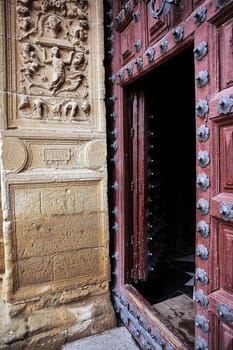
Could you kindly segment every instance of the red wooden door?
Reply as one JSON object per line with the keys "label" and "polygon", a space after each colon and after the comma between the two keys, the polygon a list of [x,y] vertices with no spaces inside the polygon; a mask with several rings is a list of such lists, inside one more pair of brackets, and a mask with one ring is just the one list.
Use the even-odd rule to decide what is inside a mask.
{"label": "red wooden door", "polygon": [[[111,234],[113,299],[120,318],[143,349],[192,349],[233,350],[233,147],[233,0],[183,0],[170,2],[170,11],[158,18],[151,16],[160,9],[166,1],[129,0],[125,1],[106,1],[106,70],[107,106],[109,137],[109,185]],[[195,341],[191,342],[179,332],[182,327],[174,327],[165,316],[158,311],[148,297],[150,289],[159,295],[162,281],[173,277],[162,273],[159,278],[151,279],[151,271],[165,248],[167,252],[166,259],[183,252],[188,254],[192,236],[186,233],[193,230],[195,245],[193,249],[195,259],[193,299],[195,303],[195,315],[192,320],[195,327]],[[152,173],[159,174],[159,181],[152,184],[150,178]],[[194,231],[192,221],[193,213],[195,217]],[[150,187],[155,187],[151,196]],[[151,232],[151,225],[156,233]],[[162,239],[164,231],[166,240]],[[150,161],[154,162],[151,169]]]}

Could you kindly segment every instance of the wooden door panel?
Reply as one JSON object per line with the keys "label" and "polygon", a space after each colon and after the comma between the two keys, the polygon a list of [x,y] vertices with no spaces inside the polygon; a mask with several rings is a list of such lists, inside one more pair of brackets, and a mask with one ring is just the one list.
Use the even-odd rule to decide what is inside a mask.
{"label": "wooden door panel", "polygon": [[210,326],[209,349],[214,350],[218,350],[222,349],[227,350],[232,350],[233,348],[233,330],[230,326],[223,322],[215,315],[211,313],[210,314]]}
{"label": "wooden door panel", "polygon": [[219,241],[220,267],[219,271],[220,275],[220,288],[221,288],[229,292],[233,293],[233,264],[232,264],[228,262],[233,262],[233,229],[232,225],[228,225],[220,224],[219,227]]}
{"label": "wooden door panel", "polygon": [[[162,36],[168,31],[170,20],[170,15],[166,16],[162,15],[159,19],[154,19],[151,14],[151,8],[150,1],[147,5],[147,14],[148,28],[148,32],[149,44],[151,45],[155,40],[160,38]],[[160,7],[162,3],[162,0],[158,1],[156,1],[154,8],[155,11],[159,10]]]}
{"label": "wooden door panel", "polygon": [[145,10],[145,6],[141,2],[135,1],[126,1],[120,8],[116,13],[115,18],[115,25],[116,29],[121,35],[121,39],[120,43],[121,47],[120,58],[120,66],[124,65],[129,61],[141,55],[145,49],[146,45],[146,29]]}
{"label": "wooden door panel", "polygon": [[220,165],[220,190],[223,191],[233,190],[233,126],[227,126],[220,129],[220,150],[221,154]]}
{"label": "wooden door panel", "polygon": [[[211,138],[210,149],[211,177],[210,210],[211,230],[209,268],[209,293],[208,297],[209,303],[210,326],[209,343],[209,348],[215,350],[221,349],[225,350],[229,350],[233,348],[233,239],[233,136],[232,91],[232,70],[228,68],[231,67],[233,60],[232,41],[233,25],[233,19],[229,17],[229,9],[224,16],[214,17],[212,29],[210,27],[209,50],[210,58],[209,62],[210,82],[212,76],[211,95],[209,99],[209,115]],[[225,312],[229,317],[225,318]]]}
{"label": "wooden door panel", "polygon": [[121,46],[121,65],[123,65],[125,64],[134,57],[135,57],[135,49],[134,45],[136,42],[136,33],[134,23],[132,23],[123,31],[122,35]]}
{"label": "wooden door panel", "polygon": [[[153,350],[158,348],[162,337],[170,344],[163,347],[167,349],[190,349],[189,345],[185,345],[175,333],[168,333],[168,328],[150,308],[136,288],[135,280],[142,279],[148,265],[142,259],[146,244],[142,233],[144,228],[143,216],[145,211],[144,204],[145,187],[143,168],[139,169],[139,153],[143,148],[144,126],[139,123],[139,111],[145,109],[137,100],[130,105],[136,118],[136,124],[132,124],[136,138],[130,141],[132,149],[128,150],[126,144],[125,130],[129,125],[125,121],[128,117],[125,105],[123,106],[125,91],[135,87],[138,78],[142,78],[161,65],[181,53],[184,48],[192,45],[198,51],[194,54],[196,95],[196,125],[198,136],[196,141],[197,165],[196,198],[197,220],[195,275],[196,279],[195,290],[204,300],[198,300],[196,309],[199,315],[207,318],[211,328],[207,334],[196,326],[196,343],[193,347],[214,350],[232,350],[233,346],[232,322],[225,322],[218,311],[219,305],[224,304],[233,313],[233,138],[233,0],[180,0],[178,7],[171,5],[171,12],[157,20],[152,17],[150,11],[151,1],[142,0],[118,1],[106,1],[113,9],[115,25],[113,31],[115,38],[113,45],[115,52],[111,64],[111,74],[117,74],[130,66],[134,67],[132,75],[125,73],[125,78],[113,80],[111,97],[117,97],[110,116],[114,110],[113,133],[117,128],[119,161],[115,166],[113,184],[119,184],[115,196],[113,208],[119,210],[118,215],[114,215],[118,232],[113,231],[116,253],[120,256],[114,263],[114,298],[119,305],[121,317],[124,323],[128,327],[142,347]],[[132,173],[137,190],[129,194],[130,181],[124,180],[128,175],[127,160],[133,152],[134,161]],[[181,40],[174,40],[174,29],[178,26],[183,30]],[[164,38],[168,41],[167,52],[162,52],[160,44]],[[196,54],[204,44],[206,51],[202,57]],[[159,9],[164,0],[155,0],[155,10]],[[142,57],[142,66],[136,68],[136,60]],[[175,102],[180,104],[185,103],[185,96],[181,96],[180,100]],[[155,53],[150,57],[146,51],[150,48]],[[142,45],[140,49],[136,49],[139,39]],[[133,231],[133,240],[128,239]],[[125,11],[129,3],[131,9]],[[203,135],[204,131],[208,133],[207,137]],[[179,113],[172,118],[179,118]],[[129,202],[128,197],[132,199],[133,203]],[[208,185],[204,187],[207,179]],[[167,122],[169,128],[169,117]]]}
{"label": "wooden door panel", "polygon": [[218,37],[219,42],[220,58],[219,64],[220,70],[220,90],[224,89],[233,85],[233,70],[229,68],[233,66],[233,48],[232,50],[233,44],[233,19],[230,19],[229,21],[220,26],[219,31],[219,39]]}

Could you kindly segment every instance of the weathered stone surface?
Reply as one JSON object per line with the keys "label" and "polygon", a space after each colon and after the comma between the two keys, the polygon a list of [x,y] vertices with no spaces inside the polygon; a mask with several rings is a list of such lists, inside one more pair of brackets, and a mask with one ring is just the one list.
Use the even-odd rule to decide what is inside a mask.
{"label": "weathered stone surface", "polygon": [[0,5],[0,72],[0,84],[1,174],[2,218],[0,218],[3,229],[0,233],[0,274],[3,273],[2,294],[0,309],[0,349],[59,349],[66,340],[79,338],[113,327],[115,323],[115,316],[109,296],[109,244],[107,196],[105,94],[104,87],[103,3],[97,0],[73,1],[13,1],[1,0]]}
{"label": "weathered stone surface", "polygon": [[[109,294],[104,294],[100,296],[88,298],[84,301],[70,304],[65,307],[51,308],[24,314],[24,317],[18,315],[18,317],[13,319],[8,318],[7,322],[2,319],[0,325],[0,349],[13,349],[17,349],[16,344],[24,349],[60,349],[61,345],[68,341],[86,336],[114,327],[115,323],[114,313],[109,301]],[[0,311],[4,311],[3,305]]]}

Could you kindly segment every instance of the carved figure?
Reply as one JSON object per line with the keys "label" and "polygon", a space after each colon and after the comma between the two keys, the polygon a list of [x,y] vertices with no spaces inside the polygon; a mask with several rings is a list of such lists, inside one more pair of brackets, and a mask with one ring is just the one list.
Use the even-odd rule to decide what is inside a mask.
{"label": "carved figure", "polygon": [[24,64],[25,65],[21,67],[21,72],[23,72],[25,77],[29,80],[31,80],[31,77],[35,74],[36,74],[40,67],[40,61],[39,57],[36,52],[35,47],[29,43],[25,43],[23,46],[22,55]]}
{"label": "carved figure", "polygon": [[76,120],[75,119],[78,109],[78,103],[74,101],[70,101],[65,105],[64,110],[65,116],[65,120],[67,120],[68,113],[70,115],[70,119],[72,120]]}
{"label": "carved figure", "polygon": [[80,106],[83,111],[87,117],[88,115],[89,117],[90,109],[90,105],[87,101],[83,101],[81,104],[81,106]]}
{"label": "carved figure", "polygon": [[65,65],[71,63],[74,52],[73,51],[71,52],[67,61],[63,60],[60,55],[60,51],[58,47],[52,47],[50,51],[50,57],[49,59],[45,59],[45,63],[51,63],[52,65],[53,71],[52,76],[52,80],[50,83],[49,89],[51,90],[54,95],[63,84],[65,80]]}
{"label": "carved figure", "polygon": [[88,28],[89,30],[88,22],[85,20],[83,20],[79,22],[79,26],[73,29],[73,32],[74,44],[82,42],[83,43],[85,43],[87,41],[88,37]]}
{"label": "carved figure", "polygon": [[61,31],[62,30],[61,25],[61,21],[59,17],[54,15],[50,15],[52,16],[49,16],[47,22],[46,21],[46,26],[47,28],[54,38],[57,38],[58,35]]}
{"label": "carved figure", "polygon": [[61,109],[62,105],[61,103],[57,103],[57,105],[56,103],[52,110],[53,114],[53,118],[51,119],[57,120],[61,120]]}
{"label": "carved figure", "polygon": [[23,17],[28,17],[29,15],[29,9],[27,7],[23,6],[17,6],[17,8],[16,8],[18,16]]}
{"label": "carved figure", "polygon": [[42,119],[44,118],[45,106],[45,102],[43,100],[39,98],[39,99],[34,100],[33,105],[33,119]]}
{"label": "carved figure", "polygon": [[77,73],[77,71],[84,71],[86,67],[87,64],[84,53],[81,51],[76,51],[71,64],[70,73]]}
{"label": "carved figure", "polygon": [[18,107],[20,109],[18,110],[23,110],[29,108],[30,108],[30,101],[28,96],[27,96],[23,98],[20,103]]}

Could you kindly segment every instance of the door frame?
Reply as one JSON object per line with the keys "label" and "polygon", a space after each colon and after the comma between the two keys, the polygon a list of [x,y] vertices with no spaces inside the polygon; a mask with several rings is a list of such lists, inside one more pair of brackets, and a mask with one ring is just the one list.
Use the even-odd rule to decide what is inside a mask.
{"label": "door frame", "polygon": [[[203,40],[211,44],[203,60],[195,57],[195,78],[196,84],[195,89],[196,101],[197,129],[203,122],[203,118],[198,115],[198,104],[206,96],[210,97],[217,84],[206,84],[202,86],[200,72],[207,70],[210,74],[217,67],[212,67],[208,57],[211,50],[215,51],[212,23],[217,23],[219,18],[227,18],[233,7],[233,0],[224,1],[196,0],[194,4],[194,11],[175,28],[170,29],[166,34],[152,45],[145,46],[143,52],[122,66],[119,59],[120,55],[121,41],[120,31],[113,29],[119,25],[117,17],[121,16],[121,28],[128,25],[128,15],[123,7],[125,2],[116,2],[106,1],[106,40],[109,44],[106,50],[106,64],[107,68],[106,77],[107,103],[107,125],[109,133],[109,167],[110,226],[112,257],[112,276],[111,281],[113,302],[120,319],[143,349],[157,349],[159,345],[166,350],[176,349],[185,350],[191,349],[189,344],[185,344],[183,339],[161,319],[159,315],[147,301],[130,283],[130,274],[128,260],[128,250],[129,240],[125,240],[128,228],[126,199],[125,180],[128,170],[125,166],[128,156],[125,151],[124,120],[128,114],[124,112],[124,88],[138,80],[163,63],[175,54],[180,52],[192,43],[196,47]],[[200,216],[199,199],[210,201],[213,190],[207,191],[203,194],[201,189],[197,188],[196,218],[198,223],[202,218],[202,213]],[[196,341],[205,347],[208,343],[208,334],[203,334],[200,329],[195,328]],[[209,262],[205,263],[196,257],[196,268],[205,266],[205,271],[208,276],[213,260],[210,256]],[[208,311],[196,302],[196,313],[202,314],[208,318]],[[208,285],[203,285],[201,289],[205,298],[210,290]],[[166,51],[161,51],[161,45],[165,39],[169,43]],[[156,57],[149,61],[148,49],[153,49]],[[175,40],[175,32],[181,28],[181,40]],[[212,151],[209,139],[205,144],[205,150]],[[211,243],[208,236],[204,241],[209,250]],[[206,170],[207,176],[211,175],[211,165]],[[196,276],[196,290],[200,289]],[[210,217],[208,213],[206,222],[210,223]],[[132,6],[139,2],[129,1]],[[201,171],[197,163],[197,174]],[[201,147],[197,146],[197,156]],[[201,18],[201,23],[196,19]],[[132,73],[128,73],[132,67]],[[206,125],[210,122],[206,119]]]}

